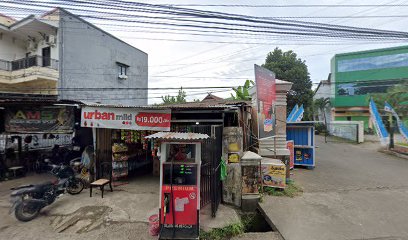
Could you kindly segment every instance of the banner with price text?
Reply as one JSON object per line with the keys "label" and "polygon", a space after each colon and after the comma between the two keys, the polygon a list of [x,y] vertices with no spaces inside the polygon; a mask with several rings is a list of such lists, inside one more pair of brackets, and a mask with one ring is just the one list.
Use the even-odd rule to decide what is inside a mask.
{"label": "banner with price text", "polygon": [[152,110],[133,108],[128,108],[98,107],[86,106],[82,108],[81,117],[81,127],[102,128],[118,129],[141,130],[166,131],[170,131],[171,114],[171,110]]}

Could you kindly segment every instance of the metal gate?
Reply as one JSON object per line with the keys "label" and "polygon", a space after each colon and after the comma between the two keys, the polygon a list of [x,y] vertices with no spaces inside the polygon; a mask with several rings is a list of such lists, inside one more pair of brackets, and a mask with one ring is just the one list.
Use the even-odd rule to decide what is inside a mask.
{"label": "metal gate", "polygon": [[360,138],[360,131],[363,131],[359,128],[359,124],[352,121],[348,122],[338,121],[331,121],[333,122],[328,122],[326,126],[326,132],[322,134],[325,138],[325,142],[341,142],[358,143],[361,141]]}
{"label": "metal gate", "polygon": [[209,125],[205,126],[191,126],[190,130],[191,132],[207,134],[211,137],[203,142],[202,147],[201,159],[202,157],[201,176],[201,181],[200,192],[201,200],[200,204],[202,208],[211,202],[211,209],[212,217],[215,217],[218,207],[221,202],[222,192],[222,183],[220,177],[220,168],[222,152],[222,126],[218,125]]}

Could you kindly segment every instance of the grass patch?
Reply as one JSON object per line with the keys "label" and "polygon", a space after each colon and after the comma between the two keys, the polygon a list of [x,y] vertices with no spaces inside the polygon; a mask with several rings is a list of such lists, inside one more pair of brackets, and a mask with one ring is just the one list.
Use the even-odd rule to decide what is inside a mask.
{"label": "grass patch", "polygon": [[400,142],[396,143],[396,145],[400,145],[403,146],[408,147],[408,143],[403,143]]}
{"label": "grass patch", "polygon": [[200,239],[209,240],[227,240],[233,238],[231,237],[237,236],[243,233],[244,233],[245,227],[240,221],[239,223],[235,223],[222,228],[217,228],[212,230],[208,232],[202,231],[200,231]]}
{"label": "grass patch", "polygon": [[296,185],[293,181],[290,181],[286,186],[286,188],[284,189],[273,188],[267,187],[269,188],[264,188],[264,193],[271,196],[281,196],[290,197],[292,198],[296,196],[300,196],[303,192],[303,190],[300,186]]}
{"label": "grass patch", "polygon": [[353,140],[340,137],[332,135],[328,135],[327,138],[328,141],[336,142],[340,142],[347,143],[356,144],[356,145],[358,144],[356,140]]}
{"label": "grass patch", "polygon": [[272,231],[272,229],[269,225],[268,223],[259,211],[257,209],[255,213],[241,213],[241,220],[244,226],[244,232],[267,232]]}

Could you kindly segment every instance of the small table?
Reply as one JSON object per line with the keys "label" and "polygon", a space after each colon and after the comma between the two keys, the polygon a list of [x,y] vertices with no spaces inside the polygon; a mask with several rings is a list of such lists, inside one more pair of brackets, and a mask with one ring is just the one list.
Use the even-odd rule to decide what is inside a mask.
{"label": "small table", "polygon": [[12,167],[8,168],[8,170],[13,172],[13,177],[16,177],[17,175],[17,173],[20,169],[24,175],[24,167],[22,166],[14,166],[16,167]]}

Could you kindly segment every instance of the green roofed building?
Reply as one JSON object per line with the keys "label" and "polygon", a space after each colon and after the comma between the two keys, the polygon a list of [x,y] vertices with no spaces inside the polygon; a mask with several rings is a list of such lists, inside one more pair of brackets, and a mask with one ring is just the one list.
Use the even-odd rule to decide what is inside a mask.
{"label": "green roofed building", "polygon": [[408,82],[408,46],[379,49],[365,51],[337,54],[331,59],[331,75],[330,79],[331,85],[331,90],[332,120],[341,121],[364,121],[365,129],[372,128],[368,105],[370,94],[375,93],[385,93],[391,87],[395,85]]}

